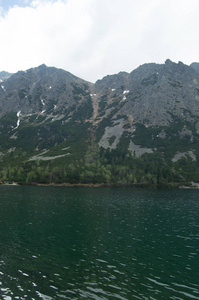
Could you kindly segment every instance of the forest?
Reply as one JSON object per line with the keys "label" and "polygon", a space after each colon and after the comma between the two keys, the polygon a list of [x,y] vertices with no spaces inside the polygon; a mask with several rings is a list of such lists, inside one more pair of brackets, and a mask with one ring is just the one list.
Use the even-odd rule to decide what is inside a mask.
{"label": "forest", "polygon": [[145,154],[140,157],[133,156],[126,150],[122,151],[117,149],[110,150],[93,146],[88,150],[83,158],[73,160],[69,160],[65,158],[61,158],[54,161],[43,161],[39,160],[32,162],[21,163],[17,166],[8,165],[3,167],[0,172],[0,181],[2,184],[15,182],[19,184],[35,185],[38,184],[73,184],[113,186],[146,187],[168,187],[173,188],[185,185],[189,186],[190,182],[199,182],[199,168],[198,163],[193,161],[189,156],[183,157],[174,163],[164,157],[163,153]]}

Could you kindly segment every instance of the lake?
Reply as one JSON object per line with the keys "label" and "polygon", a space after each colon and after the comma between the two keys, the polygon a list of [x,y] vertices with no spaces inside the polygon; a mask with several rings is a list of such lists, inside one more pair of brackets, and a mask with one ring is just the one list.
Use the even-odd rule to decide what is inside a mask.
{"label": "lake", "polygon": [[186,189],[175,190],[159,189],[103,188],[71,187],[39,187],[17,186],[0,186],[0,295],[2,300],[21,299],[157,299],[199,299],[199,191]]}

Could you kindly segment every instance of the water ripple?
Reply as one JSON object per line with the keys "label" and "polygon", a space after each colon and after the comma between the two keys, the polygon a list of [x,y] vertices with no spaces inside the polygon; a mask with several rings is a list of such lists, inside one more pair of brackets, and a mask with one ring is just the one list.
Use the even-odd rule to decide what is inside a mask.
{"label": "water ripple", "polygon": [[2,300],[23,299],[42,299],[46,300],[67,299],[148,299],[199,299],[198,268],[199,262],[198,235],[199,221],[199,204],[197,191],[185,191],[113,189],[97,189],[78,188],[55,188],[49,189],[39,188],[18,187],[12,195],[8,188],[3,190],[8,194],[1,201],[0,217],[1,221],[0,241],[1,245],[0,260],[0,296]]}

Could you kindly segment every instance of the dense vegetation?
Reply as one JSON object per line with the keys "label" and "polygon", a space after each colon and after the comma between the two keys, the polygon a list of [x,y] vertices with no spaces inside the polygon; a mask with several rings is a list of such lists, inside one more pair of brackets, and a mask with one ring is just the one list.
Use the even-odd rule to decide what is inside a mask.
{"label": "dense vegetation", "polygon": [[17,182],[21,184],[60,184],[64,183],[77,184],[97,184],[121,186],[150,187],[174,187],[185,184],[186,185],[192,181],[199,182],[199,168],[198,163],[194,162],[188,156],[179,160],[175,163],[165,159],[161,153],[151,154],[146,154],[139,158],[133,156],[126,151],[98,149],[97,147],[92,147],[86,153],[84,158],[69,161],[68,157],[50,161],[45,162],[40,160],[33,162],[21,163],[17,166],[8,165],[3,167],[0,172],[0,179],[2,183],[9,182]]}
{"label": "dense vegetation", "polygon": [[[90,113],[89,109],[82,109],[77,123],[74,116],[67,122],[57,121],[42,125],[35,123],[34,126],[26,125],[22,126],[15,140],[11,139],[2,132],[2,144],[6,148],[12,147],[6,153],[5,150],[0,162],[0,183],[9,183],[16,182],[20,184],[90,184],[142,187],[176,187],[182,185],[188,185],[192,182],[199,182],[199,166],[198,161],[185,154],[181,158],[174,162],[172,159],[176,153],[176,148],[183,153],[187,153],[192,148],[196,157],[199,155],[198,135],[191,124],[186,124],[186,130],[190,130],[194,135],[191,139],[189,134],[176,139],[176,135],[183,131],[185,124],[177,121],[171,127],[155,127],[147,128],[141,124],[136,124],[136,134],[132,137],[126,130],[122,135],[116,149],[104,148],[98,146],[99,137],[103,135],[105,127],[111,125],[110,121],[104,119],[97,128],[84,121],[86,116]],[[137,145],[153,148],[154,152],[149,154],[146,153],[141,156],[137,156],[129,152],[128,147],[130,139]],[[1,119],[1,123],[6,129],[8,123],[12,125],[16,122],[16,116],[10,115]],[[47,156],[53,159],[41,160],[39,154],[44,152],[43,157]],[[165,137],[160,139],[157,134],[164,131]],[[112,136],[109,141],[110,146],[114,141],[116,136]],[[34,155],[39,156],[34,160],[30,160]],[[36,152],[32,150],[39,146]],[[62,155],[55,159],[53,157],[58,155]],[[49,149],[45,155],[45,149]],[[38,135],[40,141],[38,146]]]}

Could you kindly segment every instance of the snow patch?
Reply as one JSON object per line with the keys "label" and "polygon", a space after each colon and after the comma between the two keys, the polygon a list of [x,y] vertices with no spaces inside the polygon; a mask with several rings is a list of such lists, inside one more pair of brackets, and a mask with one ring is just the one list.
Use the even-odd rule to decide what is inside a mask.
{"label": "snow patch", "polygon": [[5,87],[2,85],[1,84],[1,88],[5,91],[6,91]]}
{"label": "snow patch", "polygon": [[129,90],[124,90],[123,92],[123,96],[124,95],[129,93]]}
{"label": "snow patch", "polygon": [[111,89],[111,91],[115,91],[115,89]]}
{"label": "snow patch", "polygon": [[47,110],[44,110],[40,113],[42,114]]}
{"label": "snow patch", "polygon": [[21,111],[18,111],[17,114],[18,119],[17,122],[17,126],[16,127],[11,130],[13,130],[18,128],[20,124],[20,117]]}
{"label": "snow patch", "polygon": [[44,107],[45,105],[43,98],[42,100],[41,98],[41,102]]}

